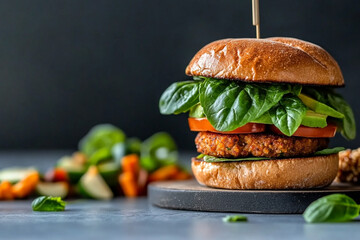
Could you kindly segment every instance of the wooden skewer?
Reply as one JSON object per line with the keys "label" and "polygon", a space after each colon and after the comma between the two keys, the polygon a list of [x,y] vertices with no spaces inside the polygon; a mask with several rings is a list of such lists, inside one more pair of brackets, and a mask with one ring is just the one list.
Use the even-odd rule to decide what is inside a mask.
{"label": "wooden skewer", "polygon": [[259,0],[252,0],[252,11],[253,21],[253,25],[256,26],[256,38],[259,39],[260,39],[260,21],[259,4]]}

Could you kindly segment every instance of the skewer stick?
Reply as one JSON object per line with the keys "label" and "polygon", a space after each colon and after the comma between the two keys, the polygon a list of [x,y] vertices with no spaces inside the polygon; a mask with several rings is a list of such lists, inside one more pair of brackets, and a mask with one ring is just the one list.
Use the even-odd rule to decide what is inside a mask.
{"label": "skewer stick", "polygon": [[252,0],[252,13],[253,21],[253,25],[256,26],[256,38],[259,39],[260,39],[260,21],[259,4],[259,0]]}

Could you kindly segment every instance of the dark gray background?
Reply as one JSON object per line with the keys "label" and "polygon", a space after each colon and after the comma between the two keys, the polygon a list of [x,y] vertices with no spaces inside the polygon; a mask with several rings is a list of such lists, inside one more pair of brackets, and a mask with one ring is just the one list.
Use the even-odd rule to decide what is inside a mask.
{"label": "dark gray background", "polygon": [[[251,23],[251,0],[137,0],[87,1],[10,0],[0,2],[0,149],[18,148],[75,148],[79,139],[94,124],[106,122],[120,126],[129,136],[137,136],[143,139],[160,130],[168,131],[173,135],[181,149],[194,149],[194,133],[189,132],[185,115],[175,116],[160,116],[158,109],[158,99],[165,88],[172,82],[186,79],[184,69],[197,50],[210,41],[231,37],[255,37],[255,31]],[[359,101],[360,31],[360,0],[334,0],[261,0],[261,37],[280,36],[290,36],[317,43],[329,51],[339,63],[343,71],[347,87],[340,90],[353,107],[356,117],[360,120]],[[339,136],[332,143],[348,147],[360,146],[359,138],[352,142],[347,142]]]}

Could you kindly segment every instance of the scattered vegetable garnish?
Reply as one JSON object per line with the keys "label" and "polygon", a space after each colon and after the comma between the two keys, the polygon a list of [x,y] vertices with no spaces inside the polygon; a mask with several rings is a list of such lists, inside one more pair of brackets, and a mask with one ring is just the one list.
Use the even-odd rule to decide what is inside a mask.
{"label": "scattered vegetable garnish", "polygon": [[63,211],[65,210],[66,202],[64,201],[59,197],[42,196],[37,198],[32,202],[32,207],[33,211]]}
{"label": "scattered vegetable garnish", "polygon": [[247,217],[242,215],[229,215],[227,216],[222,219],[224,223],[225,222],[245,222],[247,221]]}
{"label": "scattered vegetable garnish", "polygon": [[307,208],[303,214],[305,221],[309,223],[334,222],[344,222],[349,221],[359,216],[360,205],[357,204],[353,199],[346,195],[342,194],[333,194],[320,198],[310,204]]}
{"label": "scattered vegetable garnish", "polygon": [[156,133],[143,142],[136,138],[127,139],[122,130],[110,124],[100,124],[92,128],[79,142],[79,150],[71,155],[60,158],[55,166],[42,175],[33,168],[13,168],[0,170],[0,200],[10,200],[27,197],[34,193],[40,195],[58,197],[75,197],[79,196],[96,199],[106,200],[121,195],[128,197],[134,197],[146,195],[148,182],[167,180],[184,180],[192,177],[177,164],[177,147],[171,136],[164,132]]}

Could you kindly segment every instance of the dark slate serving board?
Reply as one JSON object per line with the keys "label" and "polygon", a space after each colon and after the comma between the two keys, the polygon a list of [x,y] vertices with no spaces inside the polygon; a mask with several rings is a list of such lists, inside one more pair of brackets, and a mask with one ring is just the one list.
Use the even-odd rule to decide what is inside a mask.
{"label": "dark slate serving board", "polygon": [[360,186],[356,186],[339,184],[335,184],[323,189],[299,190],[233,190],[217,189],[199,185],[195,180],[189,180],[185,181],[171,181],[150,183],[148,190],[150,203],[159,207],[173,209],[201,211],[229,212],[252,213],[272,213],[276,214],[291,213],[302,213],[310,203],[321,197],[335,193],[343,193],[353,198],[356,202],[360,203]]}

